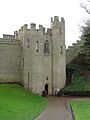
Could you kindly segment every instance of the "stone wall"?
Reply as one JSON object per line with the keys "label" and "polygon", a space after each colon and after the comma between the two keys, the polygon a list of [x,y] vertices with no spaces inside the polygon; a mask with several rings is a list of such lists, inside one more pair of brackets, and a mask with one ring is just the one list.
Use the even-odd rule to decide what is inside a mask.
{"label": "stone wall", "polygon": [[21,80],[21,75],[20,60],[21,50],[20,45],[20,41],[18,40],[15,41],[14,39],[10,40],[11,39],[0,39],[0,82],[17,82]]}
{"label": "stone wall", "polygon": [[77,39],[77,42],[72,44],[72,46],[69,46],[66,50],[66,64],[68,64],[77,57],[78,53],[82,52],[81,51],[81,46],[83,45],[83,41],[80,40],[79,42]]}

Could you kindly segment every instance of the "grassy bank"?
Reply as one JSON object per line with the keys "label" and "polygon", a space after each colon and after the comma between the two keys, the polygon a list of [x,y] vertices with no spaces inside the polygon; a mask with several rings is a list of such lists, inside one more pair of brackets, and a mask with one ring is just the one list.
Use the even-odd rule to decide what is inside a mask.
{"label": "grassy bank", "polygon": [[32,120],[37,116],[44,110],[48,103],[46,99],[39,96],[35,95],[30,92],[26,90],[21,86],[14,84],[0,84],[0,120]]}
{"label": "grassy bank", "polygon": [[72,108],[75,118],[75,120],[90,120],[90,101],[72,101],[71,104]]}

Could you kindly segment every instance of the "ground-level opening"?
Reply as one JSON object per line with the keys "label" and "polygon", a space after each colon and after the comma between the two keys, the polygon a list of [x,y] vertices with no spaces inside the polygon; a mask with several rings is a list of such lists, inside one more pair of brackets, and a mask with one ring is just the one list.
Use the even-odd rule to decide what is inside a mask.
{"label": "ground-level opening", "polygon": [[45,85],[45,90],[47,93],[48,95],[48,84]]}
{"label": "ground-level opening", "polygon": [[45,97],[49,96],[48,95],[48,84],[45,84],[44,89],[43,93],[42,91],[42,96]]}

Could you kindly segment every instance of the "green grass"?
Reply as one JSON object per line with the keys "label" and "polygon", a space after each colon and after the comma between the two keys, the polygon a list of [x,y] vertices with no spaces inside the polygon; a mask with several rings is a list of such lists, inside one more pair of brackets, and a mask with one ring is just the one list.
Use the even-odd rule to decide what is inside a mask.
{"label": "green grass", "polygon": [[0,84],[0,120],[32,120],[40,114],[46,107],[48,103],[46,99],[41,97],[41,96],[34,95],[34,94],[24,89],[22,86],[14,84]]}
{"label": "green grass", "polygon": [[90,101],[72,101],[71,104],[75,117],[75,120],[90,120]]}

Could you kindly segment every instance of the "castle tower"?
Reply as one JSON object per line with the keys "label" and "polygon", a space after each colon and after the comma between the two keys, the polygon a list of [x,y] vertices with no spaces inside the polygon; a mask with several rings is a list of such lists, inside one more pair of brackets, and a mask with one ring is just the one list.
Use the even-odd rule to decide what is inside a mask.
{"label": "castle tower", "polygon": [[61,18],[61,22],[59,22],[59,17],[55,16],[54,17],[54,21],[52,17],[51,19],[51,23],[52,35],[52,90],[54,95],[56,90],[56,89],[60,89],[60,90],[64,87],[66,78],[66,60],[65,45],[65,23],[64,18]]}
{"label": "castle tower", "polygon": [[42,94],[43,91],[47,90],[49,96],[50,95],[55,95],[55,91],[58,89],[60,89],[60,90],[64,87],[66,78],[66,62],[65,43],[65,22],[63,18],[61,18],[61,22],[59,21],[59,17],[55,16],[53,21],[53,18],[51,18],[51,28],[48,28],[46,33],[45,31],[45,28],[41,25],[39,25],[39,29],[36,29],[36,24],[32,23],[30,29],[28,29],[26,24],[22,27],[21,28],[18,33],[16,31],[15,33],[15,37],[17,40],[17,36],[19,38],[22,44],[22,78],[24,86],[29,89],[33,92],[38,94]]}

